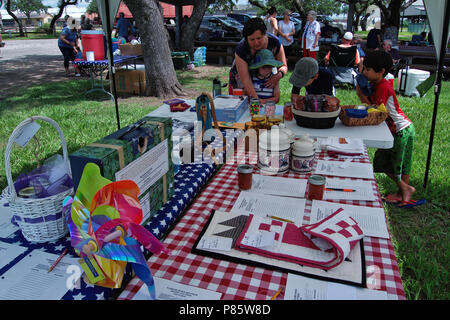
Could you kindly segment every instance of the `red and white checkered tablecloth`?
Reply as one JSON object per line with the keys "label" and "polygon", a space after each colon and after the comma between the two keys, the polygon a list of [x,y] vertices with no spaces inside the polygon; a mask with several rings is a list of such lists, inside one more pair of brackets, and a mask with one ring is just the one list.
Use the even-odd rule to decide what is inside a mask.
{"label": "red and white checkered tablecloth", "polygon": [[[260,300],[270,299],[280,287],[286,287],[287,273],[274,271],[252,266],[202,256],[191,253],[191,249],[207,221],[213,209],[217,210],[230,211],[240,192],[237,184],[236,161],[233,163],[227,162],[202,192],[164,241],[172,255],[153,256],[147,261],[154,276],[197,287],[222,293],[222,299],[227,300],[253,299]],[[364,237],[364,245],[366,261],[367,283],[368,288],[386,291],[389,299],[406,299],[393,247],[390,239]],[[382,207],[379,191],[375,180],[372,179],[373,191],[379,201],[334,201],[339,203],[374,207]],[[143,284],[136,276],[120,295],[118,299],[125,300],[132,299]],[[311,201],[307,200],[303,224],[309,223],[309,218],[311,211]],[[283,177],[296,178],[307,178],[310,174],[300,174],[289,171]],[[371,163],[366,150],[364,157],[356,161],[364,163]],[[322,159],[327,158],[322,152],[317,158]],[[341,178],[353,180],[355,178]],[[284,298],[280,294],[278,298]]]}

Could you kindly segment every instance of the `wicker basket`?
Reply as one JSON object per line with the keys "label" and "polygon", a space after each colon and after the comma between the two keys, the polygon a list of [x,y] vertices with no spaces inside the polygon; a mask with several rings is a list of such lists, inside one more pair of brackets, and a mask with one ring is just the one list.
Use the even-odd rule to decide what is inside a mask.
{"label": "wicker basket", "polygon": [[37,199],[18,197],[14,185],[11,173],[10,156],[15,139],[20,135],[23,128],[30,123],[36,120],[41,120],[49,123],[57,129],[62,143],[63,155],[67,173],[72,177],[65,138],[60,128],[56,122],[50,118],[39,116],[33,116],[21,122],[14,130],[9,138],[5,153],[5,168],[8,185],[7,189],[4,193],[8,199],[13,218],[18,225],[25,239],[32,242],[42,242],[55,241],[66,235],[68,231],[66,220],[62,213],[62,204],[64,199],[68,196],[73,195],[73,187],[67,190],[58,194],[44,198],[37,198]]}
{"label": "wicker basket", "polygon": [[378,125],[380,124],[387,119],[389,113],[385,112],[369,112],[367,117],[363,118],[352,118],[347,116],[345,112],[345,109],[351,108],[355,108],[356,105],[343,105],[345,106],[341,106],[341,111],[339,115],[339,118],[344,125],[349,126],[361,126]]}
{"label": "wicker basket", "polygon": [[302,127],[318,129],[326,129],[334,127],[336,120],[341,110],[340,107],[337,111],[329,112],[313,112],[301,111],[296,109],[292,109],[297,125]]}

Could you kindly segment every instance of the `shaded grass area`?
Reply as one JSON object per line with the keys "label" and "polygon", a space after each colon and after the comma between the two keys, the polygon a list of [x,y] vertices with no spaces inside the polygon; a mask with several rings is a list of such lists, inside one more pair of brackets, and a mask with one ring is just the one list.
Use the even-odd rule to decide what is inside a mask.
{"label": "shaded grass area", "polygon": [[[427,188],[422,187],[427,156],[434,99],[433,91],[422,98],[398,97],[401,108],[413,122],[416,128],[416,135],[411,183],[417,189],[414,199],[427,198],[428,204],[412,209],[401,209],[391,206],[385,206],[388,223],[407,299],[450,299],[450,284],[448,270],[450,263],[450,251],[449,224],[450,202],[447,194],[450,189],[449,131],[448,127],[450,112],[450,82],[444,82],[441,95],[435,133],[430,173]],[[4,154],[8,139],[14,128],[26,118],[32,115],[44,115],[56,121],[61,127],[66,139],[69,153],[74,151],[117,130],[114,103],[103,93],[84,94],[90,87],[89,80],[76,79],[54,83],[49,83],[18,90],[10,97],[0,101],[0,167],[4,168]],[[228,68],[207,66],[188,71],[177,71],[179,82],[193,95],[182,99],[195,99],[197,94],[203,91],[211,92],[213,79],[217,77],[224,83],[228,82]],[[122,127],[137,121],[161,104],[161,99],[142,97],[119,98],[120,123]],[[17,177],[20,172],[30,172],[35,166],[35,158],[33,154],[35,144],[32,140],[24,149],[14,147],[11,159],[13,178]],[[37,135],[40,141],[39,159],[44,160],[60,150],[61,146],[56,130],[41,121],[42,127]],[[382,174],[375,174],[381,194],[393,193],[396,189],[395,184]],[[355,104],[359,101],[353,90],[337,88],[336,93],[342,104]],[[289,72],[281,81],[281,97],[280,104],[290,100]],[[0,173],[0,188],[7,186],[4,169]],[[369,148],[369,153],[372,158],[375,150]],[[227,88],[223,88],[223,92],[227,93]]]}

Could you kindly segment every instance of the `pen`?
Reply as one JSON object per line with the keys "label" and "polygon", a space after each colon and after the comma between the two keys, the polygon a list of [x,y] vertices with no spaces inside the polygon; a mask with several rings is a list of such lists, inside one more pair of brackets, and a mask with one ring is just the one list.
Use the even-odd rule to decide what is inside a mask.
{"label": "pen", "polygon": [[295,223],[292,221],[287,219],[279,218],[281,217],[267,215],[268,218],[269,216],[269,218],[281,221],[291,223]]}
{"label": "pen", "polygon": [[48,272],[51,272],[56,266],[65,255],[66,255],[68,251],[67,247],[63,252],[55,261],[49,269]]}
{"label": "pen", "polygon": [[337,188],[325,188],[326,191],[335,191],[350,192],[354,192],[357,191],[353,189]]}

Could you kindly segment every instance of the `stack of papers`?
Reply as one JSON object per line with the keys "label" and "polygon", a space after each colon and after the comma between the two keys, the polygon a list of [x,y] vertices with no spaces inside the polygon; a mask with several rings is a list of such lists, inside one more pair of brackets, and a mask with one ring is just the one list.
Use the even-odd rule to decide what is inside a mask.
{"label": "stack of papers", "polygon": [[328,137],[321,142],[322,149],[326,150],[328,154],[356,155],[360,155],[364,153],[364,145],[362,139],[352,138]]}

